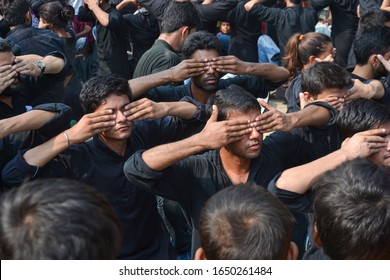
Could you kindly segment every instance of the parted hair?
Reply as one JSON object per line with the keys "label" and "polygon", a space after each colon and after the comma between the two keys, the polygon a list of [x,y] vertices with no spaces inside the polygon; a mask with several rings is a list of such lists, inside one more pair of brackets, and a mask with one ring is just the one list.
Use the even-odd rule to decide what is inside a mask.
{"label": "parted hair", "polygon": [[389,171],[382,167],[376,165],[366,159],[356,159],[343,164],[321,176],[318,181],[314,183],[313,188],[315,193],[314,202],[314,221],[324,250],[331,259],[390,259],[390,177]]}
{"label": "parted hair", "polygon": [[201,245],[205,252],[207,259],[220,260],[261,260],[286,259],[287,257],[291,239],[291,234],[293,218],[287,207],[262,187],[252,182],[225,188],[214,195],[207,201],[200,214],[200,237]]}
{"label": "parted hair", "polygon": [[121,242],[121,230],[119,220],[113,208],[101,194],[87,185],[74,181],[63,179],[47,179],[43,180],[34,180],[3,194],[0,199],[0,259],[21,259],[25,260],[52,259],[115,259],[119,250]]}

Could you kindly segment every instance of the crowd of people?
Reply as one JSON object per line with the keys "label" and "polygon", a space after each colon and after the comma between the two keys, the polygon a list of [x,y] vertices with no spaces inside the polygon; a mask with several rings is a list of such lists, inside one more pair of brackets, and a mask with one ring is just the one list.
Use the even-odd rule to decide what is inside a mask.
{"label": "crowd of people", "polygon": [[[208,0],[200,1],[178,0],[0,0],[0,259],[130,259],[134,260],[237,259],[390,259],[390,174],[390,2],[359,0]],[[277,90],[285,93],[286,113],[275,108],[265,101]]]}

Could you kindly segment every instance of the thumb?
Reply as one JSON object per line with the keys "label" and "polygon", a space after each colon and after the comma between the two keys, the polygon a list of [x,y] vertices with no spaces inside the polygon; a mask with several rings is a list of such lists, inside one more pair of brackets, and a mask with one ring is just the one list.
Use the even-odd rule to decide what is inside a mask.
{"label": "thumb", "polygon": [[268,111],[274,110],[275,108],[264,101],[263,99],[259,98],[257,100],[261,106],[267,110]]}
{"label": "thumb", "polygon": [[213,105],[212,108],[212,113],[207,123],[214,122],[218,121],[217,120],[218,114],[218,109],[216,105]]}

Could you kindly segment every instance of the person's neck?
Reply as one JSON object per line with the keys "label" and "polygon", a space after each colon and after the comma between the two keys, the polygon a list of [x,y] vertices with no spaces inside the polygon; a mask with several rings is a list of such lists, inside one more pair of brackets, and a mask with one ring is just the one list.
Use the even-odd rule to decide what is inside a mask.
{"label": "person's neck", "polygon": [[71,37],[69,33],[64,30],[66,29],[58,27],[54,27],[53,26],[52,31],[55,33],[61,38],[69,38]]}
{"label": "person's neck", "polygon": [[177,36],[176,32],[172,32],[174,33],[161,33],[158,38],[159,40],[163,40],[164,41],[172,47],[175,51],[175,52],[179,53],[181,51],[181,47],[178,39]]}
{"label": "person's neck", "polygon": [[101,133],[98,138],[108,147],[117,154],[121,156],[124,156],[126,150],[127,144],[127,139],[121,140],[115,140],[109,139],[109,140],[105,138],[104,137]]}
{"label": "person's neck", "polygon": [[367,79],[373,79],[375,78],[372,70],[370,66],[368,65],[364,65],[362,66],[356,65],[352,73],[362,78]]}
{"label": "person's neck", "polygon": [[206,91],[202,89],[199,88],[192,83],[192,80],[190,83],[191,93],[193,98],[199,102],[204,105],[206,104],[208,99],[211,96],[209,95],[215,94],[215,91]]}
{"label": "person's neck", "polygon": [[12,99],[12,97],[10,96],[0,96],[0,102],[4,103],[11,108],[13,108]]}
{"label": "person's neck", "polygon": [[227,174],[235,186],[236,185],[242,183],[246,183],[248,179],[251,164],[252,160],[250,159],[245,159],[237,156],[228,151],[224,146],[220,150],[220,156],[222,164]]}

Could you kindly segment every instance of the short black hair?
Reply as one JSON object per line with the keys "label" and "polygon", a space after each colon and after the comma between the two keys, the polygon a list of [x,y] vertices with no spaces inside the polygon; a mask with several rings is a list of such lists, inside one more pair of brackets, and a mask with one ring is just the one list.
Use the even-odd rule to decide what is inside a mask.
{"label": "short black hair", "polygon": [[368,29],[374,26],[384,26],[385,24],[390,22],[390,12],[385,10],[379,9],[370,9],[360,17],[359,22],[357,34],[364,32]]}
{"label": "short black hair", "polygon": [[172,3],[168,5],[168,6],[164,12],[163,17],[161,21],[160,32],[163,33],[171,33],[177,30],[183,26],[188,26],[190,30],[197,27],[200,21],[199,15],[198,15],[197,11],[194,6],[191,2],[177,2],[173,1]]}
{"label": "short black hair", "polygon": [[12,50],[12,46],[11,42],[5,39],[1,38],[0,39],[0,53],[5,52],[11,52]]}
{"label": "short black hair", "polygon": [[1,259],[91,259],[116,259],[121,243],[121,230],[119,220],[113,208],[103,196],[92,188],[79,182],[62,179],[42,179],[25,183],[21,186],[3,194],[0,199],[0,255]]}
{"label": "short black hair", "polygon": [[127,80],[115,75],[110,74],[108,75],[101,75],[94,77],[89,80],[84,84],[80,93],[80,97],[81,105],[83,109],[86,114],[94,112],[110,95],[116,95],[120,96],[124,95],[128,96],[130,101],[132,100],[132,94]]}
{"label": "short black hair", "polygon": [[216,105],[218,109],[218,115],[217,120],[219,121],[226,120],[231,112],[240,112],[245,113],[251,110],[261,110],[261,106],[255,97],[244,89],[237,85],[231,85],[224,89],[219,90],[214,94],[210,96],[206,104],[205,110],[207,115],[211,115],[213,105]]}
{"label": "short black hair", "polygon": [[25,16],[26,14],[29,10],[29,1],[27,0],[10,0],[5,3],[5,6],[3,3],[3,13],[4,19],[8,22],[9,26],[16,26],[20,25],[25,24]]}
{"label": "short black hair", "polygon": [[371,55],[375,54],[379,54],[383,55],[389,51],[390,51],[390,28],[386,26],[373,26],[359,33],[355,38],[353,45],[357,65],[363,65],[367,64],[369,59]]}
{"label": "short black hair", "polygon": [[201,245],[205,252],[207,259],[222,260],[232,260],[236,259],[249,260],[249,259],[256,260],[286,259],[291,239],[291,232],[294,219],[285,205],[261,186],[257,185],[253,182],[229,187],[218,192],[209,199],[201,211],[199,228]]}
{"label": "short black hair", "polygon": [[191,57],[195,51],[200,50],[215,50],[219,53],[221,49],[221,44],[217,37],[215,35],[205,31],[197,31],[199,32],[195,32],[188,36],[184,43],[182,50],[182,52],[183,58],[187,58],[186,59]]}
{"label": "short black hair", "polygon": [[303,92],[308,92],[315,98],[325,90],[334,88],[341,89],[346,89],[350,88],[353,84],[350,73],[340,66],[335,63],[331,62],[317,62],[312,65],[306,69],[302,72],[301,87]]}
{"label": "short black hair", "polygon": [[390,177],[388,171],[383,167],[378,166],[366,159],[356,159],[343,164],[321,176],[318,181],[314,183],[313,188],[315,194],[314,201],[314,222],[317,228],[321,243],[326,254],[332,259],[390,259]]}
{"label": "short black hair", "polygon": [[350,102],[345,104],[343,108],[340,111],[337,118],[336,125],[342,140],[352,136],[356,133],[372,129],[375,129],[384,124],[390,122],[390,113],[385,106],[375,101],[369,99],[363,98],[357,98],[359,99],[354,99]]}

